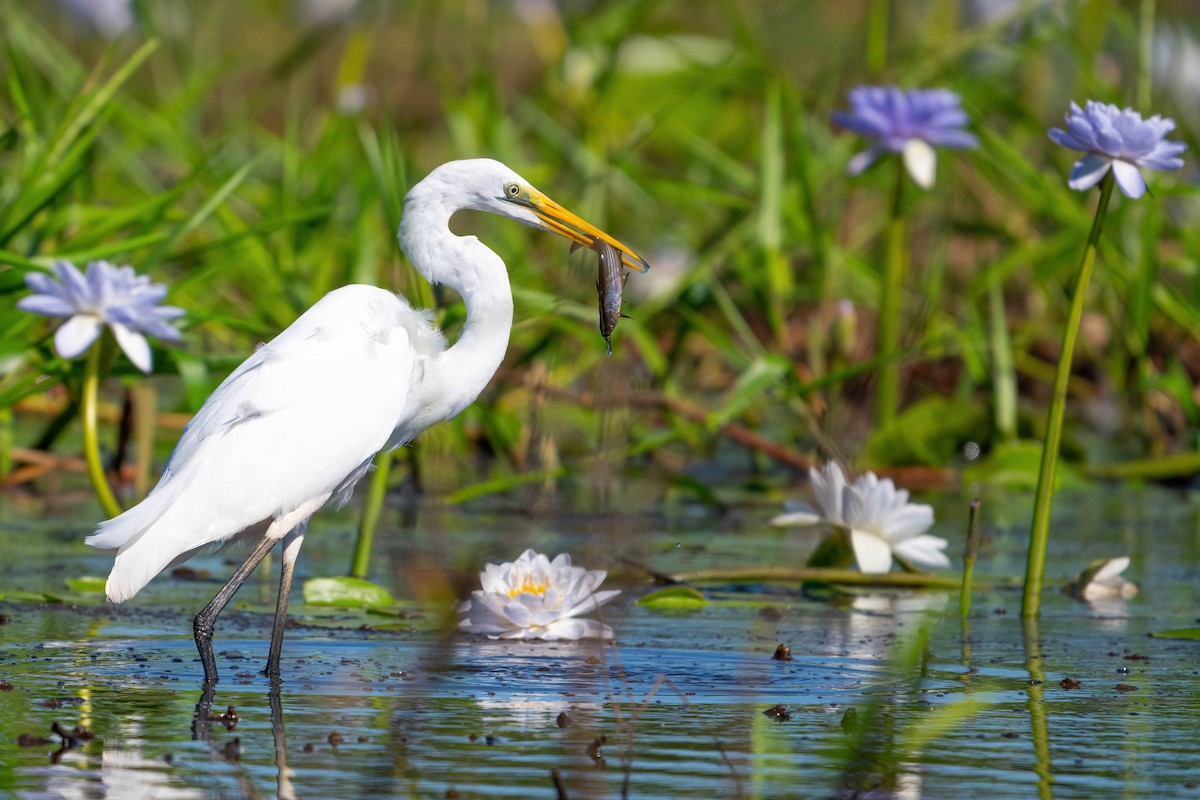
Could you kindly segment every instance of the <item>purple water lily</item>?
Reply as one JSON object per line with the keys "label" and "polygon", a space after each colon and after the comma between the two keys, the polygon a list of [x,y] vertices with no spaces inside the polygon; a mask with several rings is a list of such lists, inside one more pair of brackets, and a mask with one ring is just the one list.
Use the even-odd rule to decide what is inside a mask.
{"label": "purple water lily", "polygon": [[148,373],[152,367],[151,349],[145,335],[168,341],[179,341],[179,331],[169,322],[185,313],[178,307],[160,305],[167,292],[166,287],[136,274],[131,266],[117,267],[105,261],[93,261],[88,264],[86,276],[70,262],[59,260],[52,264],[52,275],[39,272],[29,272],[24,279],[33,294],[19,301],[17,307],[28,312],[66,319],[55,334],[55,348],[63,358],[74,358],[87,350],[99,336],[104,325],[109,326],[121,348],[138,369]]}
{"label": "purple water lily", "polygon": [[1184,162],[1180,156],[1187,149],[1184,143],[1165,140],[1166,135],[1175,128],[1174,120],[1156,115],[1147,120],[1130,108],[1122,110],[1116,106],[1088,100],[1083,110],[1072,101],[1071,112],[1066,115],[1067,130],[1052,128],[1048,136],[1055,142],[1067,148],[1086,153],[1073,165],[1068,184],[1072,189],[1084,191],[1099,183],[1111,168],[1117,184],[1125,195],[1131,198],[1141,197],[1146,192],[1146,184],[1139,168],[1164,171],[1181,169]]}
{"label": "purple water lily", "polygon": [[922,188],[930,188],[934,183],[936,168],[935,147],[959,149],[976,147],[979,139],[964,129],[970,120],[961,107],[961,97],[946,89],[902,90],[896,87],[865,86],[850,90],[849,97],[851,111],[835,111],[831,118],[839,126],[874,140],[872,145],[849,162],[847,170],[850,175],[860,174],[886,152],[900,153],[911,176]]}

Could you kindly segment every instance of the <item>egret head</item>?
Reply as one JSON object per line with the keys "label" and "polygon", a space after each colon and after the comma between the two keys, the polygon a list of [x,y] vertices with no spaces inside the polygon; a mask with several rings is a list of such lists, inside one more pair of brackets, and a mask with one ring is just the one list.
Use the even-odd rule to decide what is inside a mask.
{"label": "egret head", "polygon": [[513,219],[529,226],[554,233],[593,250],[599,241],[607,242],[621,252],[624,266],[640,272],[646,271],[650,266],[635,251],[552,200],[507,166],[493,159],[472,159],[450,162],[437,168],[411,190],[405,205],[434,201],[442,204],[451,212],[461,209],[484,211]]}

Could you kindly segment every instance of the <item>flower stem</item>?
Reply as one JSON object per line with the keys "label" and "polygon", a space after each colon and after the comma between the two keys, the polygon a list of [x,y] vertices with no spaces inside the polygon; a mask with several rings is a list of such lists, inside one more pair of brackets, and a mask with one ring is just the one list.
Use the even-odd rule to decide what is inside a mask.
{"label": "flower stem", "polygon": [[375,467],[368,488],[367,496],[363,506],[350,573],[351,577],[364,579],[368,576],[373,541],[385,498],[393,457],[390,451],[376,456]]}
{"label": "flower stem", "polygon": [[81,406],[83,426],[85,456],[89,475],[98,499],[105,513],[110,517],[115,517],[123,512],[109,485],[100,457],[98,442],[97,419],[98,392],[100,377],[100,364],[102,347],[98,341],[90,349],[86,363]]}
{"label": "flower stem", "polygon": [[1096,258],[1099,239],[1114,185],[1114,177],[1111,170],[1100,184],[1101,195],[1077,276],[1069,314],[1064,330],[1062,347],[1056,371],[1052,397],[1047,417],[1046,434],[1037,488],[1027,561],[1022,608],[1022,616],[1035,618],[1039,612],[1049,532],[1050,511],[1062,434],[1064,414],[1072,361],[1087,288]]}
{"label": "flower stem", "polygon": [[871,0],[867,13],[866,50],[867,69],[873,76],[880,76],[884,73],[886,66],[889,20],[889,0]]}
{"label": "flower stem", "polygon": [[881,361],[876,393],[876,423],[881,429],[894,419],[899,401],[899,365],[898,361],[900,297],[904,278],[908,270],[908,252],[906,248],[906,223],[903,213],[903,196],[906,172],[902,159],[897,158],[897,178],[888,228],[884,279],[881,292],[879,319],[877,325],[876,354]]}
{"label": "flower stem", "polygon": [[1156,0],[1141,0],[1140,7],[1138,60],[1137,71],[1137,92],[1136,97],[1139,110],[1145,112],[1150,108],[1152,100],[1153,76],[1152,65],[1154,38],[1154,28]]}

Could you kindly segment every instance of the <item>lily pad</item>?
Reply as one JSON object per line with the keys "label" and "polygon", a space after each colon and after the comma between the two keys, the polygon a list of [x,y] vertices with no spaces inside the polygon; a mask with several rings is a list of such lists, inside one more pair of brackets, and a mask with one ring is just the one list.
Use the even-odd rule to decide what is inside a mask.
{"label": "lily pad", "polygon": [[694,588],[683,586],[671,586],[647,594],[638,600],[638,604],[654,610],[697,610],[707,605],[707,600],[703,594]]}
{"label": "lily pad", "polygon": [[65,601],[61,596],[44,592],[36,592],[19,589],[13,589],[0,593],[0,600],[12,602],[47,603],[60,604]]}
{"label": "lily pad", "polygon": [[344,607],[383,607],[396,605],[396,599],[384,588],[365,579],[346,577],[314,578],[306,581],[303,586],[303,595],[305,603],[312,605],[322,605]]}
{"label": "lily pad", "polygon": [[1170,629],[1151,633],[1150,635],[1157,638],[1167,638],[1193,640],[1200,640],[1200,627],[1192,627],[1190,628]]}
{"label": "lily pad", "polygon": [[65,583],[68,589],[74,592],[85,593],[95,593],[104,594],[106,591],[106,580],[104,577],[90,576],[82,576],[80,577],[70,577],[65,579]]}

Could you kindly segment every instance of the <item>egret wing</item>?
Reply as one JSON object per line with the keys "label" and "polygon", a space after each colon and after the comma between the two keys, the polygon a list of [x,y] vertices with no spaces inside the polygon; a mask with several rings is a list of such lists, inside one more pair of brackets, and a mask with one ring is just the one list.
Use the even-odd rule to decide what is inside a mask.
{"label": "egret wing", "polygon": [[95,546],[125,548],[170,517],[174,532],[155,535],[169,537],[180,552],[227,538],[254,524],[328,497],[339,490],[386,441],[405,409],[416,357],[408,318],[415,313],[393,294],[371,287],[347,287],[327,295],[280,335],[257,351],[222,383],[188,425],[153,493],[137,507],[106,523],[87,542]]}

